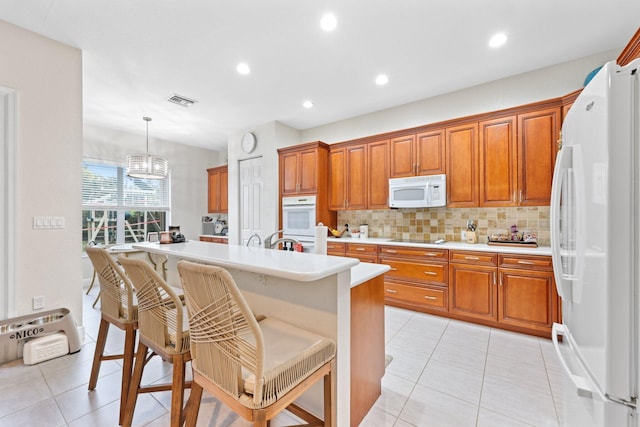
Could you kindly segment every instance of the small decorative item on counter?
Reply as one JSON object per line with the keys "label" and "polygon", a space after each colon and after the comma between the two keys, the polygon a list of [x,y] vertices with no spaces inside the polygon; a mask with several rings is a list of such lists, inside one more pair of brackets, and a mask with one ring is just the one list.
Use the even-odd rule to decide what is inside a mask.
{"label": "small decorative item on counter", "polygon": [[361,238],[365,239],[368,238],[368,224],[361,224],[360,227],[360,232]]}
{"label": "small decorative item on counter", "polygon": [[537,242],[537,236],[536,234],[529,231],[524,231],[523,234],[523,239],[521,239],[525,242]]}
{"label": "small decorative item on counter", "polygon": [[513,241],[517,241],[521,240],[518,234],[517,225],[515,225],[515,224],[511,226],[511,240]]}
{"label": "small decorative item on counter", "polygon": [[351,237],[354,238],[359,238],[360,236],[360,231],[358,230],[353,230],[355,231],[351,231]]}
{"label": "small decorative item on counter", "polygon": [[173,241],[172,232],[168,231],[162,231],[164,232],[160,232],[160,243],[163,244],[173,243]]}
{"label": "small decorative item on counter", "polygon": [[477,243],[478,239],[477,233],[476,230],[477,226],[474,224],[473,220],[468,220],[467,223],[467,234],[466,232],[467,239],[467,243],[472,244],[473,244]]}
{"label": "small decorative item on counter", "polygon": [[294,251],[299,252],[303,252],[303,247],[302,243],[294,243],[293,246]]}
{"label": "small decorative item on counter", "polygon": [[329,227],[329,231],[333,237],[339,238],[342,237],[347,230],[346,228],[341,231]]}

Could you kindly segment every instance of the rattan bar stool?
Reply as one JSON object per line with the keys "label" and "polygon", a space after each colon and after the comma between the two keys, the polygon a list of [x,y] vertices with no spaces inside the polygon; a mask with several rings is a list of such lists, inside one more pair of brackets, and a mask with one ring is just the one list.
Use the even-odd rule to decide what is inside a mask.
{"label": "rattan bar stool", "polygon": [[[123,421],[126,404],[126,399],[130,383],[133,364],[136,338],[138,310],[135,304],[133,288],[129,280],[110,254],[105,248],[93,246],[85,249],[92,263],[100,283],[101,318],[88,389],[95,390],[102,360],[123,359],[119,421],[120,425]],[[123,354],[115,355],[104,355],[104,350],[110,325],[114,325],[125,332],[125,338]]]}
{"label": "rattan bar stool", "polygon": [[[286,409],[313,426],[331,426],[333,415],[336,347],[334,341],[269,317],[258,320],[253,314],[231,275],[223,268],[179,260],[178,269],[182,281],[189,318],[193,375],[192,389],[185,411],[185,426],[195,426],[203,389],[228,406],[240,416],[258,426],[266,426],[277,414]],[[292,403],[314,384],[324,379],[324,421]]]}
{"label": "rattan bar stool", "polygon": [[[120,255],[118,259],[135,289],[138,302],[138,318],[139,336],[138,349],[128,395],[125,415],[122,425],[126,427],[131,426],[138,394],[161,391],[171,391],[171,427],[181,426],[183,422],[183,409],[184,389],[191,386],[191,382],[185,382],[185,365],[191,358],[189,347],[189,335],[186,311],[179,295],[162,279],[149,262]],[[164,360],[173,364],[172,382],[168,384],[157,384],[141,387],[141,380],[145,366],[154,355],[158,355]]]}

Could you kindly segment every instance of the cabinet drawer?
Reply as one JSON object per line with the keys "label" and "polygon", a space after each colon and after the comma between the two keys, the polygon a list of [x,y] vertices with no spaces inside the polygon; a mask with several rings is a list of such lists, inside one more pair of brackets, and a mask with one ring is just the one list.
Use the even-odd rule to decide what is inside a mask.
{"label": "cabinet drawer", "polygon": [[444,263],[422,263],[386,258],[381,258],[379,263],[390,266],[391,270],[385,274],[386,277],[395,277],[400,279],[409,280],[446,285],[447,277],[447,265]]}
{"label": "cabinet drawer", "polygon": [[385,282],[385,290],[384,292],[385,298],[423,305],[446,310],[448,304],[447,301],[447,290],[434,288],[414,286],[402,284]]}
{"label": "cabinet drawer", "polygon": [[517,268],[543,270],[552,270],[552,261],[551,257],[547,256],[515,255],[517,254],[499,254],[499,266],[502,268]]}
{"label": "cabinet drawer", "polygon": [[372,255],[377,255],[377,245],[373,244],[368,244],[346,243],[346,252],[355,255],[363,254]]}
{"label": "cabinet drawer", "polygon": [[449,256],[449,261],[455,263],[465,263],[477,265],[482,265],[497,266],[497,253],[485,252],[457,251],[450,251]]}
{"label": "cabinet drawer", "polygon": [[345,252],[345,243],[329,242],[327,242],[327,254],[329,255],[344,256]]}
{"label": "cabinet drawer", "polygon": [[410,247],[394,246],[379,246],[379,252],[380,256],[410,258],[422,259],[427,258],[433,260],[439,260],[445,262],[447,261],[448,251],[449,250],[425,248]]}
{"label": "cabinet drawer", "polygon": [[348,253],[347,252],[346,257],[352,258],[359,259],[360,262],[375,263],[377,263],[377,257],[374,253],[374,255],[368,255],[356,253]]}

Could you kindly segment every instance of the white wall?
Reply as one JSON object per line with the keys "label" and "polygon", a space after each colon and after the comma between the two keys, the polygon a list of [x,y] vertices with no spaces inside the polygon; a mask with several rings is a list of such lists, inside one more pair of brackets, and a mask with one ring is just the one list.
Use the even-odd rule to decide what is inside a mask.
{"label": "white wall", "polygon": [[[32,312],[32,296],[44,296],[46,309],[65,307],[70,309],[76,321],[80,323],[82,319],[81,281],[82,277],[80,254],[81,248],[81,235],[79,231],[81,219],[82,99],[82,55],[80,50],[67,46],[4,22],[0,20],[0,85],[17,91],[17,145],[15,213],[17,218],[16,231],[16,278],[15,311],[10,316],[24,315]],[[64,216],[66,223],[65,229],[33,230],[33,216]]]}
{"label": "white wall", "polygon": [[563,96],[581,88],[585,78],[593,69],[617,57],[621,50],[614,50],[507,78],[407,104],[301,131],[300,143],[320,140],[329,144],[428,124],[455,118],[498,110]]}
{"label": "white wall", "polygon": [[[171,225],[179,225],[186,238],[197,240],[201,230],[201,217],[208,213],[207,202],[207,173],[206,169],[224,164],[224,153],[180,144],[174,142],[153,138],[153,120],[150,124],[149,137],[149,152],[167,158],[171,175]],[[145,151],[146,135],[132,134],[94,126],[84,125],[83,156],[89,158],[124,163],[127,154],[133,154]],[[145,129],[145,124],[140,116],[140,123],[141,129]]]}
{"label": "white wall", "polygon": [[245,132],[230,135],[228,140],[229,178],[229,244],[239,244],[241,240],[239,224],[239,162],[245,159],[257,157],[262,157],[262,176],[264,180],[260,210],[263,227],[259,234],[263,238],[277,230],[279,221],[278,216],[278,148],[298,144],[300,140],[299,131],[274,121],[247,129],[255,134],[258,142],[255,150],[249,154],[244,153],[240,148],[240,143],[242,136]]}

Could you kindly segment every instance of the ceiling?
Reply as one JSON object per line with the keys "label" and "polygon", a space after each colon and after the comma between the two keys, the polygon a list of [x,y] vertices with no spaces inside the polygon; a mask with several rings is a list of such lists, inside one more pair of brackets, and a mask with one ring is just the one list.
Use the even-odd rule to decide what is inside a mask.
{"label": "ceiling", "polygon": [[[321,1],[317,0],[187,0],[1,0],[0,9],[1,19],[83,50],[84,123],[143,135],[146,129],[142,116],[151,116],[150,136],[216,150],[226,149],[227,135],[275,120],[301,130],[422,99],[612,49],[622,49],[638,28],[639,0],[366,0]],[[335,13],[339,25],[332,33],[321,30],[319,21],[326,12]],[[488,48],[488,38],[500,30],[510,38],[501,49]],[[174,93],[199,101],[187,108],[167,102]],[[245,61],[251,68],[250,75],[238,75],[235,65]],[[388,75],[389,83],[381,88],[373,81],[380,72]],[[311,109],[302,108],[302,101],[309,99],[315,104]]]}

